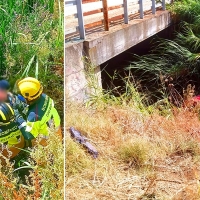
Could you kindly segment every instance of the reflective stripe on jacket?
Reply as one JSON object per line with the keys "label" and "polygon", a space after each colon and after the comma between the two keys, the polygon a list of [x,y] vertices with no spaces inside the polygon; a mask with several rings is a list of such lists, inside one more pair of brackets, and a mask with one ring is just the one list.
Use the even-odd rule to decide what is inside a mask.
{"label": "reflective stripe on jacket", "polygon": [[32,105],[29,106],[27,121],[26,127],[26,131],[32,134],[35,138],[39,135],[41,134],[43,136],[48,136],[48,127],[50,127],[53,123],[57,129],[60,125],[60,119],[59,115],[57,111],[54,107],[54,103],[52,99],[48,96],[46,94],[42,94],[40,98]]}
{"label": "reflective stripe on jacket", "polygon": [[[25,144],[24,141],[24,137],[22,135],[21,131],[20,131],[18,126],[15,122],[11,122],[10,124],[2,126],[0,126],[0,144],[8,147],[8,150],[12,152],[12,155],[10,155],[11,158],[17,155],[20,151],[18,148],[23,148]],[[8,157],[9,154],[6,149],[3,150],[3,152],[1,147],[0,149],[2,152],[4,156]],[[17,148],[15,148],[16,146]]]}

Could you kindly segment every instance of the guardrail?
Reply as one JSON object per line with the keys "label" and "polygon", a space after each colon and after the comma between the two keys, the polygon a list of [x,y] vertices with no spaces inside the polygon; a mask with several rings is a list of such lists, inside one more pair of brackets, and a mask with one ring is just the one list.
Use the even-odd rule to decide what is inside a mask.
{"label": "guardrail", "polygon": [[[123,18],[124,24],[128,24],[131,16],[135,15],[139,15],[139,18],[142,19],[144,18],[145,12],[149,11],[153,14],[155,14],[157,8],[164,10],[166,9],[166,3],[170,3],[170,0],[112,0],[88,0],[87,3],[83,3],[82,0],[65,0],[65,22],[67,24],[65,30],[65,36],[75,33],[79,33],[81,39],[85,39],[86,35],[86,29],[100,26],[104,25],[104,30],[109,32],[110,23],[119,20]],[[66,22],[70,22],[69,24]]]}

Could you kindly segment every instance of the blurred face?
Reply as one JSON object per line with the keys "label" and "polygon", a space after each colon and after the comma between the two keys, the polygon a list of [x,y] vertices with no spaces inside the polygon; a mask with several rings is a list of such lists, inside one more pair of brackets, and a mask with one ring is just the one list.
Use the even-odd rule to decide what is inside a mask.
{"label": "blurred face", "polygon": [[8,96],[6,95],[8,95],[6,90],[4,90],[0,89],[0,101],[3,102],[7,101]]}

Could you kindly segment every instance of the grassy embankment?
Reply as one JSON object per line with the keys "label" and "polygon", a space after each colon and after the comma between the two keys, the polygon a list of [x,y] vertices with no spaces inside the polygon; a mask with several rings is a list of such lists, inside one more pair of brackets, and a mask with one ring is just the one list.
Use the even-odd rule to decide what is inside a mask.
{"label": "grassy embankment", "polygon": [[[73,126],[79,130],[90,139],[99,151],[99,158],[95,160],[79,145],[74,142],[69,136],[69,132],[67,132],[67,149],[66,153],[67,171],[67,199],[158,199],[195,200],[200,199],[200,186],[199,182],[200,172],[200,123],[198,117],[199,112],[198,108],[191,110],[185,107],[178,108],[172,105],[169,101],[161,107],[155,104],[150,106],[148,104],[148,98],[143,94],[138,94],[135,84],[130,81],[131,77],[125,79],[126,84],[125,93],[118,97],[112,96],[112,91],[105,91],[101,92],[101,89],[93,88],[93,94],[91,99],[84,105],[67,101],[67,109],[66,128],[68,131],[69,126]],[[180,80],[188,80],[188,77],[195,77],[198,81],[198,75],[199,45],[197,49],[199,28],[198,23],[200,6],[199,1],[191,1],[175,1],[175,4],[170,8],[176,18],[182,19],[181,25],[187,27],[186,32],[178,33],[175,41],[161,41],[155,48],[156,53],[145,56],[139,58],[138,62],[132,63],[132,68],[147,72],[153,79],[159,81],[161,73],[167,77],[173,77],[174,82],[178,84]],[[88,86],[94,86],[96,80],[93,76],[88,76]],[[160,93],[167,97],[166,89],[161,87]],[[92,74],[87,71],[87,75]]]}

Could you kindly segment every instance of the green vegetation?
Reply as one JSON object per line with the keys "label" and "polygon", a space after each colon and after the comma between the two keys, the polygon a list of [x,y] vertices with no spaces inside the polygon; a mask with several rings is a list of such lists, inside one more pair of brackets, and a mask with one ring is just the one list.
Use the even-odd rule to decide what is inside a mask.
{"label": "green vegetation", "polygon": [[[20,79],[26,76],[32,76],[38,78],[44,86],[44,92],[54,99],[56,105],[55,106],[59,111],[62,121],[63,119],[63,98],[64,94],[63,83],[63,38],[64,0],[27,0],[23,1],[19,0],[12,0],[6,1],[4,0],[0,2],[0,16],[1,20],[0,29],[0,77],[8,79],[13,87],[11,91],[15,91],[14,84]],[[28,159],[21,158],[15,166],[7,161],[6,166],[0,166],[2,179],[0,187],[0,199],[8,200],[13,199],[23,200],[24,199],[57,199],[59,200],[64,198],[63,184],[64,180],[63,169],[64,165],[63,154],[63,144],[59,143],[53,131],[51,131],[50,138],[50,144],[46,147],[39,146],[30,152],[26,152]],[[32,170],[26,179],[24,176],[27,172],[30,168]],[[17,171],[13,173],[14,168],[17,168]]]}
{"label": "green vegetation", "polygon": [[59,200],[64,198],[64,194],[63,187],[64,180],[63,169],[64,165],[63,152],[63,146],[61,142],[59,143],[55,133],[51,129],[50,133],[49,144],[45,148],[39,145],[30,151],[23,152],[28,155],[25,156],[29,159],[25,159],[24,156],[18,161],[18,168],[6,158],[6,165],[0,164],[0,176],[2,180],[0,186],[0,195],[1,199],[9,200],[11,199],[16,200],[20,200],[45,199],[54,199]]}
{"label": "green vegetation", "polygon": [[129,163],[137,168],[141,168],[147,164],[147,163],[151,157],[150,152],[150,146],[147,141],[143,141],[140,139],[139,138],[137,142],[136,138],[134,141],[129,141],[120,146],[118,153],[121,159],[125,162]]}
{"label": "green vegetation", "polygon": [[46,93],[56,100],[56,106],[59,108],[61,116],[63,116],[63,72],[63,18],[63,1],[57,0],[52,0],[48,1],[44,0],[38,1],[30,0],[32,1],[19,1],[21,0],[13,1],[2,1],[0,5],[0,13],[2,21],[0,28],[1,33],[0,50],[0,70],[1,77],[9,79],[13,85],[20,78],[29,64],[29,69],[25,75],[37,77],[43,82]]}
{"label": "green vegetation", "polygon": [[[99,152],[99,158],[95,160],[91,158],[83,148],[67,138],[66,154],[67,170],[67,198],[72,199],[166,199],[178,200],[187,199],[200,199],[200,186],[198,182],[200,174],[200,139],[199,132],[200,124],[196,110],[191,110],[181,104],[179,108],[173,105],[168,98],[169,97],[164,86],[166,79],[173,81],[175,88],[179,85],[178,89],[181,100],[183,99],[182,89],[186,87],[190,79],[197,81],[199,80],[199,55],[200,51],[199,40],[199,26],[198,21],[199,17],[200,2],[196,0],[186,0],[184,1],[176,1],[170,7],[173,14],[174,20],[180,20],[180,32],[176,33],[176,38],[173,40],[167,40],[161,39],[155,44],[151,54],[139,57],[137,55],[137,61],[132,62],[129,71],[133,69],[141,75],[140,79],[141,83],[147,82],[149,87],[153,87],[159,82],[161,89],[157,87],[161,101],[152,104],[150,97],[154,96],[154,93],[148,94],[139,92],[139,88],[137,82],[131,73],[127,77],[122,79],[125,83],[124,93],[115,97],[114,93],[117,88],[107,91],[101,90],[98,86],[98,79],[93,74],[94,66],[89,63],[86,73],[88,80],[88,86],[91,92],[91,97],[84,105],[68,101],[67,104],[67,126],[73,126],[82,132],[95,146]],[[197,92],[199,92],[199,83],[197,82]]]}
{"label": "green vegetation", "polygon": [[[182,93],[182,89],[186,87],[191,79],[196,85],[197,92],[200,92],[198,80],[199,80],[200,50],[200,31],[199,27],[200,11],[200,2],[197,0],[176,0],[173,4],[168,6],[172,13],[175,22],[179,22],[179,27],[178,32],[175,33],[175,40],[160,39],[156,42],[154,44],[151,54],[146,55],[142,56],[136,56],[137,60],[132,62],[130,67],[127,69],[133,69],[141,75],[140,79],[143,83],[147,79],[149,84],[154,88],[160,81],[162,84],[163,79],[170,77],[174,78],[173,79],[173,83],[177,88],[180,93]],[[164,92],[161,86],[160,95]]]}
{"label": "green vegetation", "polygon": [[[153,196],[157,199],[171,199],[176,196],[177,191],[183,192],[183,185],[195,188],[200,172],[199,168],[200,162],[200,137],[196,131],[200,128],[199,120],[196,114],[183,109],[171,111],[168,115],[159,115],[160,111],[155,107],[151,106],[151,113],[148,114],[148,107],[145,111],[134,106],[136,99],[126,104],[124,99],[123,104],[119,105],[119,101],[115,102],[107,97],[107,102],[98,100],[98,104],[94,104],[87,106],[71,102],[67,102],[68,117],[66,122],[68,130],[69,126],[73,126],[80,130],[99,151],[99,158],[93,159],[81,145],[77,144],[68,137],[66,139],[66,145],[67,195],[67,199],[99,199],[103,198],[112,199],[130,199],[138,198],[145,199],[144,196]],[[198,198],[197,190],[193,194],[197,200]],[[67,130],[66,135],[70,134]]]}

